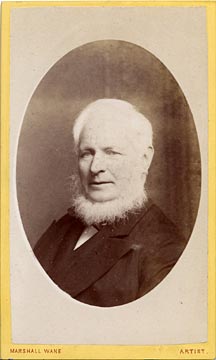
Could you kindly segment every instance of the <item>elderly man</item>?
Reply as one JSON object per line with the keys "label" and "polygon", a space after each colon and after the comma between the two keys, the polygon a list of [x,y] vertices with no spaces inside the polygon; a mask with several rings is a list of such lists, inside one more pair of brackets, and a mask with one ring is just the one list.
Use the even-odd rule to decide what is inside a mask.
{"label": "elderly man", "polygon": [[92,305],[108,307],[125,304],[139,298],[155,287],[170,271],[180,256],[186,244],[185,240],[176,227],[147,196],[144,187],[148,171],[153,157],[152,130],[150,122],[130,104],[125,101],[113,99],[100,99],[88,105],[76,119],[73,130],[74,141],[78,158],[79,181],[74,179],[73,206],[65,216],[58,221],[54,221],[36,245],[34,251],[36,256],[52,280],[63,290],[79,301]]}

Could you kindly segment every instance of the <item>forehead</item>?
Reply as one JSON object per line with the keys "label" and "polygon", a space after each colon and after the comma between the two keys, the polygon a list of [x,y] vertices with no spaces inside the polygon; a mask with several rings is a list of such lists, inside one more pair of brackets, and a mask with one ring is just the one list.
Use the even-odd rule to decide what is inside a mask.
{"label": "forehead", "polygon": [[133,127],[131,123],[128,119],[123,117],[116,114],[106,113],[101,116],[97,115],[89,119],[82,129],[80,136],[80,146],[87,143],[92,145],[109,146],[127,146],[132,143],[136,141],[132,135],[133,131]]}

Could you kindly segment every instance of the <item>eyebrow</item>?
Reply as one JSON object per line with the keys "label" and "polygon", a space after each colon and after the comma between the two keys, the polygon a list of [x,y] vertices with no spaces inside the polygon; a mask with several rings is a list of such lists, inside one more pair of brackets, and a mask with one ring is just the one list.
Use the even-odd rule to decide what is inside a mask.
{"label": "eyebrow", "polygon": [[122,150],[120,149],[122,148],[117,145],[114,145],[110,146],[103,148],[103,150]]}
{"label": "eyebrow", "polygon": [[[122,148],[117,145],[110,145],[112,146],[103,147],[102,150],[108,150],[119,149],[119,150]],[[81,147],[83,146],[79,147],[79,150],[83,151],[84,150],[90,150],[88,151],[94,150],[94,148],[89,146],[87,146]]]}
{"label": "eyebrow", "polygon": [[[117,145],[110,145],[112,146],[107,146],[100,149],[105,152],[108,151],[112,151],[117,153],[124,154],[125,152],[125,150]],[[94,149],[95,148],[87,145],[83,147],[82,146],[79,148],[78,153],[81,154],[86,151],[92,153],[90,154],[94,154],[96,150]]]}
{"label": "eyebrow", "polygon": [[85,151],[94,152],[95,150],[91,147],[87,147],[89,146],[85,147],[82,148],[81,146],[78,151],[80,153]]}

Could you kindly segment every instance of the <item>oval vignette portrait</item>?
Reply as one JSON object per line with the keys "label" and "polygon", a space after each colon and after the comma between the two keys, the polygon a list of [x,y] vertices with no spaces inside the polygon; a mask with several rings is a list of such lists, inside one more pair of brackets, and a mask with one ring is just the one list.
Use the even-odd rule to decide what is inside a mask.
{"label": "oval vignette portrait", "polygon": [[27,238],[39,263],[57,286],[76,300],[91,305],[102,307],[111,307],[129,303],[145,295],[159,284],[173,268],[182,254],[188,242],[194,226],[199,206],[201,181],[201,168],[199,144],[195,125],[191,111],[182,90],[166,66],[150,52],[139,46],[128,42],[115,40],[101,40],[82,45],[66,54],[45,74],[33,94],[27,107],[20,133],[17,154],[17,193],[20,215]]}

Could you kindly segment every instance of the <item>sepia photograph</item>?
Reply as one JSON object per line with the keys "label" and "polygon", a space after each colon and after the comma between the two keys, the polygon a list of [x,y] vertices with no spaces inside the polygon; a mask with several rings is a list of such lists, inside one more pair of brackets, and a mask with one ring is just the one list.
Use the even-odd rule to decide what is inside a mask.
{"label": "sepia photograph", "polygon": [[185,359],[213,359],[212,342],[215,326],[211,321],[215,299],[212,292],[214,263],[213,206],[210,190],[212,182],[213,131],[215,124],[212,111],[214,90],[209,75],[214,66],[209,48],[211,39],[209,33],[213,6],[184,5],[162,2],[158,6],[144,2],[137,5],[64,2],[19,2],[3,5],[3,16],[5,53],[2,64],[6,87],[3,93],[2,150],[2,169],[9,169],[3,173],[4,193],[1,205],[6,209],[2,218],[4,239],[2,258],[6,276],[3,286],[3,327],[5,331],[1,338],[6,358],[46,359],[105,358]]}
{"label": "sepia photograph", "polygon": [[[144,295],[156,286],[167,275],[183,252],[194,226],[199,203],[201,174],[199,145],[194,121],[188,104],[178,84],[165,66],[154,56],[146,50],[131,43],[115,40],[102,40],[83,45],[67,54],[53,66],[41,81],[31,99],[26,112],[20,135],[17,157],[17,185],[19,206],[24,228],[37,258],[51,279],[62,289],[78,300],[91,305],[110,307],[128,303]],[[57,214],[68,209],[68,213],[59,219]],[[43,228],[52,222],[40,238]],[[34,205],[29,212],[30,203]]]}

